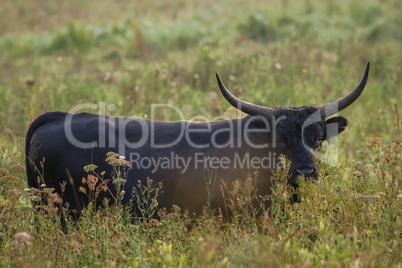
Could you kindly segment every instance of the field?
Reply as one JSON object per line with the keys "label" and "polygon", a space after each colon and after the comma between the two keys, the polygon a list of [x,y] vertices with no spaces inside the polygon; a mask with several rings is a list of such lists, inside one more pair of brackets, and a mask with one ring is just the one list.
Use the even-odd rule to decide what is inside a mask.
{"label": "field", "polygon": [[[126,0],[86,1],[15,0],[2,2],[0,8],[0,267],[312,267],[402,267],[402,185],[401,145],[402,31],[402,2],[398,0],[368,0],[240,1],[236,0],[214,1],[130,1]],[[30,204],[40,193],[27,189],[24,156],[25,136],[28,126],[38,115],[50,111],[69,111],[78,104],[91,103],[105,108],[83,111],[118,116],[136,116],[151,118],[151,104],[162,103],[173,104],[181,110],[187,120],[201,114],[211,120],[219,116],[236,114],[219,92],[214,73],[219,73],[228,88],[237,96],[252,103],[273,107],[319,106],[337,99],[352,91],[361,79],[367,60],[372,64],[367,86],[361,97],[350,107],[339,113],[349,119],[349,127],[340,136],[337,144],[339,164],[335,167],[321,163],[319,183],[303,182],[298,192],[302,202],[289,204],[291,191],[285,182],[286,174],[277,171],[271,212],[257,218],[248,204],[253,197],[253,188],[247,182],[228,192],[229,209],[236,215],[232,221],[223,220],[217,212],[206,210],[204,214],[196,218],[177,207],[160,211],[160,220],[151,219],[151,214],[156,212],[151,199],[155,191],[144,187],[144,197],[151,191],[151,197],[142,201],[150,217],[135,219],[119,204],[98,211],[90,206],[78,222],[67,221],[67,232],[62,231],[59,209],[51,204],[39,212]],[[158,109],[152,119],[171,121],[182,119],[172,109]],[[49,194],[52,202],[58,203],[58,197]]]}

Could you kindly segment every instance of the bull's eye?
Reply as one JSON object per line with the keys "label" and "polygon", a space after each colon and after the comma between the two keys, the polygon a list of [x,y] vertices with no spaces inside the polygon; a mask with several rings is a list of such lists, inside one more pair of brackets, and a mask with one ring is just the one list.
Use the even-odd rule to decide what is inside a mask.
{"label": "bull's eye", "polygon": [[324,140],[322,136],[320,137],[316,140],[316,144],[319,146],[321,146],[323,142],[323,140]]}

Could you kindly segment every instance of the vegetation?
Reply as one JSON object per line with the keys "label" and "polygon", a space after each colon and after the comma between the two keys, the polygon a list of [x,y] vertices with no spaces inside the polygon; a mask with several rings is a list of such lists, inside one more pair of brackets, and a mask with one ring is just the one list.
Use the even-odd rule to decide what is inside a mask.
{"label": "vegetation", "polygon": [[[401,109],[402,37],[401,1],[352,0],[330,1],[307,0],[291,2],[286,0],[260,1],[168,1],[61,1],[17,0],[2,3],[0,9],[0,160],[0,267],[101,267],[189,267],[306,267],[310,266],[333,267],[400,267],[402,263],[402,246],[401,127],[397,108]],[[335,168],[321,163],[319,183],[304,182],[298,191],[302,202],[291,205],[288,198],[292,193],[286,184],[286,174],[280,171],[276,175],[271,213],[256,218],[248,204],[254,199],[252,179],[227,188],[228,208],[236,215],[231,222],[208,210],[196,219],[178,207],[159,209],[160,220],[151,219],[156,212],[155,198],[164,188],[159,185],[140,185],[142,190],[133,194],[132,204],[143,210],[145,216],[140,219],[118,204],[97,211],[90,204],[76,225],[71,221],[66,222],[67,233],[61,231],[60,215],[66,211],[57,208],[60,198],[45,187],[39,190],[27,189],[24,161],[25,133],[30,122],[37,116],[48,111],[68,111],[78,104],[96,103],[99,109],[86,111],[116,116],[131,116],[151,117],[151,103],[170,103],[178,106],[188,119],[201,114],[211,119],[225,113],[229,106],[218,92],[214,74],[219,72],[227,87],[244,100],[266,106],[316,106],[335,100],[354,89],[362,75],[368,59],[372,63],[367,89],[354,105],[340,114],[347,115],[350,125],[339,137],[339,166]],[[101,184],[101,170],[96,177],[89,168],[86,189],[89,200],[96,202],[96,191],[106,190]],[[118,156],[109,155],[109,162],[114,168],[115,186],[120,190],[125,179],[119,175],[126,167]],[[171,110],[159,109],[155,114],[157,120],[178,120],[178,114]],[[49,202],[38,212],[32,207],[31,202],[44,194]]]}

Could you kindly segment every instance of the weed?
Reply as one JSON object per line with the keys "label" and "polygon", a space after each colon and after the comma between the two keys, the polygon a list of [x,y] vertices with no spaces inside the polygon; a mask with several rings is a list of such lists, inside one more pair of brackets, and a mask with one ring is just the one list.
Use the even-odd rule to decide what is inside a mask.
{"label": "weed", "polygon": [[149,221],[155,216],[158,209],[158,204],[157,200],[158,196],[162,193],[162,182],[157,185],[153,185],[153,181],[148,176],[146,179],[146,185],[143,185],[139,179],[136,188],[133,188],[132,194],[132,198],[130,200],[131,205],[133,209],[138,215],[141,220]]}

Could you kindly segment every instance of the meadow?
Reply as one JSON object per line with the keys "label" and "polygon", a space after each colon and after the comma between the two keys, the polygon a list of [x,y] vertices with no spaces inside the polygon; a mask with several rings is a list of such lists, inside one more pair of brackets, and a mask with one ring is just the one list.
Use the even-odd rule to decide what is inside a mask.
{"label": "meadow", "polygon": [[[235,0],[213,1],[130,1],[126,0],[86,1],[15,0],[2,2],[0,8],[0,267],[402,267],[402,183],[401,146],[402,30],[402,2],[398,0],[368,0],[241,1]],[[350,107],[339,113],[349,119],[349,127],[340,136],[337,144],[339,163],[335,168],[320,162],[319,183],[303,182],[297,193],[303,202],[290,204],[289,197],[293,192],[286,183],[286,174],[279,170],[275,176],[271,213],[256,218],[248,203],[254,198],[252,185],[247,181],[227,190],[229,208],[236,217],[229,221],[206,209],[204,214],[196,218],[177,207],[159,210],[160,221],[151,218],[158,208],[148,206],[149,217],[137,219],[119,204],[100,210],[88,207],[78,222],[67,221],[67,232],[62,232],[59,208],[50,204],[38,212],[30,203],[42,193],[27,188],[24,156],[25,136],[28,126],[38,115],[50,111],[69,111],[76,105],[86,103],[113,105],[114,109],[84,111],[117,116],[138,116],[150,118],[152,103],[172,103],[183,112],[187,120],[199,114],[211,119],[224,114],[233,114],[233,110],[220,94],[214,75],[218,72],[228,88],[237,96],[249,102],[270,107],[319,106],[344,96],[355,88],[363,74],[366,62],[372,63],[368,83],[361,97]],[[158,110],[154,119],[172,121],[180,119],[177,114],[169,110]],[[158,189],[144,186],[142,196],[156,195]],[[51,189],[43,188],[53,204],[59,202],[58,197],[51,194]],[[152,202],[151,198],[142,198],[142,205]]]}

